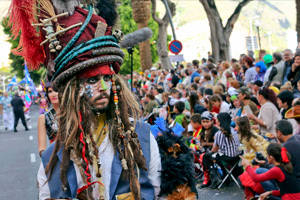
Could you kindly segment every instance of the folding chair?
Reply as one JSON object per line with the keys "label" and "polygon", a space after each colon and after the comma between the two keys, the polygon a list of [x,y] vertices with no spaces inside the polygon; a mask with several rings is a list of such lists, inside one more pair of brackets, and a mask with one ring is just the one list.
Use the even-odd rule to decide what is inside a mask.
{"label": "folding chair", "polygon": [[230,169],[225,166],[224,167],[225,170],[227,174],[226,175],[219,186],[218,187],[219,190],[228,178],[231,178],[239,188],[240,190],[241,188],[241,187],[239,183],[236,179],[233,174],[232,174],[234,170],[238,167],[240,160],[238,160]]}

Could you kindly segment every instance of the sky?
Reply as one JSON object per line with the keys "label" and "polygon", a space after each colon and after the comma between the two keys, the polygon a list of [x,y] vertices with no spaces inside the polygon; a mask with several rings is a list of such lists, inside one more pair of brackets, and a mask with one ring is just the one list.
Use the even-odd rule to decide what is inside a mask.
{"label": "sky", "polygon": [[[2,26],[0,25],[0,62],[0,67],[8,67],[10,62],[8,56],[9,58],[10,47],[11,47],[10,43],[7,42],[8,38],[9,37],[5,34],[4,34]],[[10,0],[0,0],[0,18],[1,22],[4,16],[5,17],[7,15],[9,6],[10,4]]]}

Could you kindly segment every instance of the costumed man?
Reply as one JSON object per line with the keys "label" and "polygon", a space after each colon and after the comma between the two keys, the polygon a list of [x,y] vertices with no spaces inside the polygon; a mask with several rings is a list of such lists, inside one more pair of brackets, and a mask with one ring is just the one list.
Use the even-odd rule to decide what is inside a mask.
{"label": "costumed man", "polygon": [[[52,81],[55,90],[59,93],[60,111],[58,118],[59,126],[55,143],[51,144],[42,154],[42,163],[38,172],[39,194],[40,199],[67,199],[71,198],[86,199],[137,199],[155,199],[159,192],[161,164],[157,142],[150,132],[150,126],[139,121],[139,106],[132,94],[122,80],[117,74],[123,61],[123,54],[118,45],[119,32],[112,36],[112,27],[117,16],[113,2],[108,0],[98,2],[94,4],[90,1],[66,0],[13,0],[11,8],[11,21],[13,33],[17,34],[21,32],[20,38],[22,50],[20,54],[25,58],[26,62],[33,69],[43,62],[48,70],[48,79]],[[81,8],[81,2],[85,5],[87,9]],[[96,5],[98,15],[93,13]],[[40,31],[31,24],[41,27]],[[35,1],[39,5],[32,5]]]}

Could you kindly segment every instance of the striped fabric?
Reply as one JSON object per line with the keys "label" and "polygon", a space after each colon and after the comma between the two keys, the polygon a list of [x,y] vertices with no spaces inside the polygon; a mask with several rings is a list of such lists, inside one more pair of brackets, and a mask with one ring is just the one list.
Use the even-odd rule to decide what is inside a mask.
{"label": "striped fabric", "polygon": [[226,156],[231,157],[235,157],[239,155],[240,153],[239,148],[240,142],[238,136],[238,135],[234,129],[231,129],[231,131],[232,137],[228,138],[223,134],[221,130],[216,133],[214,142],[219,148],[219,153],[223,154]]}

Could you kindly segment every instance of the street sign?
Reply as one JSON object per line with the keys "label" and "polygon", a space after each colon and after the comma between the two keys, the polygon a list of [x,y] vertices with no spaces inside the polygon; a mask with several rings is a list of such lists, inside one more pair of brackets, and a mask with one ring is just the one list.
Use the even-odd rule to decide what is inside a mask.
{"label": "street sign", "polygon": [[169,45],[169,48],[170,52],[171,52],[176,55],[177,55],[181,52],[183,47],[181,42],[177,40],[173,40]]}
{"label": "street sign", "polygon": [[184,58],[182,54],[180,55],[170,55],[169,58],[172,63],[180,62],[184,62]]}

